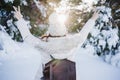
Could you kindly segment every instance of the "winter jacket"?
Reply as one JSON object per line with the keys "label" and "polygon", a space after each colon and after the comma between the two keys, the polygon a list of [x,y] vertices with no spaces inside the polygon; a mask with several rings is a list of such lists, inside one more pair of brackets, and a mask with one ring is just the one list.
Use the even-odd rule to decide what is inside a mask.
{"label": "winter jacket", "polygon": [[80,47],[83,44],[87,37],[89,33],[95,24],[95,21],[93,19],[89,19],[83,27],[81,31],[80,32],[73,35],[68,35],[64,37],[50,38],[49,37],[48,42],[45,42],[33,36],[30,32],[26,22],[24,19],[21,19],[17,21],[16,24],[24,40],[24,42],[25,42],[35,47],[41,51],[47,53],[49,55],[51,55],[56,58],[60,59],[67,58],[71,60],[72,60],[74,54],[73,54],[71,50],[79,45]]}

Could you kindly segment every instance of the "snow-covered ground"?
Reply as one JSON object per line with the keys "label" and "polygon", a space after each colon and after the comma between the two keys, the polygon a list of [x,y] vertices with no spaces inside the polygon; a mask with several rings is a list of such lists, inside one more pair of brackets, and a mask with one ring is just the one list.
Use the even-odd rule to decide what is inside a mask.
{"label": "snow-covered ground", "polygon": [[[79,76],[77,76],[77,80],[120,80],[120,68],[118,68],[109,64],[105,62],[97,56],[89,55],[89,52],[88,53],[88,54],[87,54],[83,52],[82,52],[83,50],[86,51],[83,49],[80,50],[82,51],[80,51],[75,55],[77,56],[76,59],[77,63],[76,64],[77,74],[79,74]],[[79,56],[78,54],[79,52]]]}
{"label": "snow-covered ground", "polygon": [[[10,39],[9,36],[2,33],[0,37],[1,40],[2,38],[2,45],[4,48],[4,50],[1,50],[0,53],[0,80],[41,80],[39,79],[42,75],[42,65],[40,51],[38,51],[34,48],[24,43],[17,43]],[[86,50],[85,52],[85,50],[78,48],[75,53],[76,53],[76,66],[77,74],[79,74],[79,76],[77,76],[77,80],[119,80],[120,78],[119,73],[120,75],[120,68],[118,68],[109,64],[105,63],[103,60],[96,56],[90,55],[92,54],[86,54],[86,51],[89,53],[89,50]],[[10,49],[5,49],[8,48]],[[37,79],[36,77],[37,75]]]}
{"label": "snow-covered ground", "polygon": [[[9,38],[11,37],[7,37],[9,36],[3,33],[0,33],[0,40],[2,37],[2,41],[4,42],[2,42],[4,49],[5,50],[0,50],[0,80],[34,80],[36,76],[36,75],[38,72],[38,70],[42,71],[41,56],[37,50],[30,46],[26,44],[13,42],[14,41]],[[42,76],[42,72],[40,73],[39,71],[39,75]]]}

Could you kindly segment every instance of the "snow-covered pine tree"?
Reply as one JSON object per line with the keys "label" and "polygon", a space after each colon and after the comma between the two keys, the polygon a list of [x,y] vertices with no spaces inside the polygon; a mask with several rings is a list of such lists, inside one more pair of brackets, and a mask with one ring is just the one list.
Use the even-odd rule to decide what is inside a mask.
{"label": "snow-covered pine tree", "polygon": [[[14,10],[12,6],[17,6],[15,7],[19,6],[21,7],[21,11],[23,15],[24,19],[26,19],[28,22],[29,27],[30,25],[32,26],[31,31],[35,36],[36,36],[40,35],[39,36],[44,33],[45,29],[40,29],[39,25],[43,24],[44,22],[45,24],[45,17],[47,16],[45,12],[45,10],[46,10],[44,5],[42,4],[45,3],[43,0],[37,1],[39,0],[1,0],[0,3],[0,24],[4,27],[6,31],[11,37],[13,39],[17,41],[23,41],[18,29],[17,28],[14,23],[17,20],[14,17],[14,12],[13,12]],[[41,1],[43,2],[40,2]]]}
{"label": "snow-covered pine tree", "polygon": [[116,25],[116,27],[117,25],[120,31],[120,0],[109,0],[109,4],[112,10],[112,15],[114,22]]}
{"label": "snow-covered pine tree", "polygon": [[12,7],[13,0],[2,0],[0,3],[0,25],[2,25],[2,28],[3,26],[6,31],[11,37],[13,39],[17,41],[22,41],[21,35],[20,34],[17,28],[14,23],[14,19],[15,20],[13,16],[13,12],[11,11]]}
{"label": "snow-covered pine tree", "polygon": [[[111,61],[113,57],[117,54],[118,54],[119,49],[119,45],[117,44],[119,44],[118,27],[117,28],[114,24],[113,26],[112,20],[111,9],[109,6],[109,3],[107,2],[106,1],[103,5],[103,3],[97,7],[98,11],[99,9],[100,11],[99,15],[100,14],[99,18],[96,22],[96,24],[93,29],[90,33],[88,37],[88,38],[83,46],[85,48],[93,49],[94,51],[91,53],[95,55],[96,53],[99,56],[105,61],[109,63],[113,63]],[[102,2],[98,3],[99,4]]]}
{"label": "snow-covered pine tree", "polygon": [[116,52],[115,56],[112,57],[111,62],[112,64],[117,66],[120,67],[120,0],[108,0],[109,2],[110,8],[111,6],[113,20],[113,25],[117,27],[118,27],[119,31],[118,30],[119,41],[117,42],[119,42],[117,46],[118,48],[116,51]]}

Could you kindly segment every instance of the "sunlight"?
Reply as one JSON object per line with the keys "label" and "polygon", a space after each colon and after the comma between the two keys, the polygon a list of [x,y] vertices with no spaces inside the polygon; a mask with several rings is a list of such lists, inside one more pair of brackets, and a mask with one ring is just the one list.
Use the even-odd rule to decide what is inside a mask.
{"label": "sunlight", "polygon": [[59,14],[58,19],[58,21],[62,24],[64,24],[67,18],[67,15],[63,14]]}
{"label": "sunlight", "polygon": [[58,16],[57,17],[58,22],[61,24],[65,24],[66,21],[68,16],[68,11],[67,13],[68,7],[67,8],[65,4],[64,6],[60,6],[55,8],[55,10]]}

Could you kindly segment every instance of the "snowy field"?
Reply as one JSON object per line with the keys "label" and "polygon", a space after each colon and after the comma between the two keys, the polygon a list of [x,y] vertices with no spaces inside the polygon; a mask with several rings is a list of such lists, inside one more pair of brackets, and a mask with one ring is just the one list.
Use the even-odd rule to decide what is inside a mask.
{"label": "snowy field", "polygon": [[39,68],[41,65],[41,57],[38,51],[26,44],[18,43],[12,41],[7,35],[1,34],[0,40],[2,37],[2,41],[4,39],[3,43],[2,43],[4,47],[4,50],[0,50],[0,80],[34,80],[37,72]]}
{"label": "snowy field", "polygon": [[77,68],[76,66],[77,71],[78,69],[77,74],[79,74],[79,77],[78,75],[77,80],[120,80],[120,68],[118,68],[114,66],[112,66],[112,65],[105,62],[97,56],[89,55],[88,56],[89,52],[88,54],[82,53],[82,49],[81,51],[81,54],[78,55],[77,53],[77,57],[79,58],[75,58],[78,60],[75,60],[79,62],[76,63]]}

